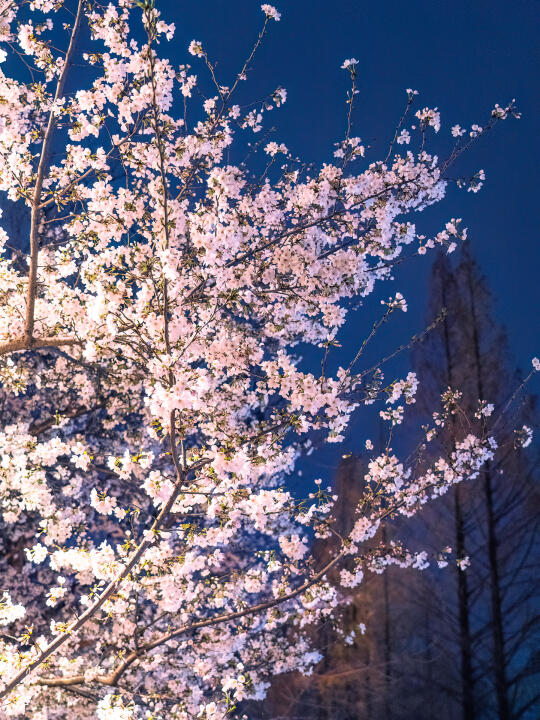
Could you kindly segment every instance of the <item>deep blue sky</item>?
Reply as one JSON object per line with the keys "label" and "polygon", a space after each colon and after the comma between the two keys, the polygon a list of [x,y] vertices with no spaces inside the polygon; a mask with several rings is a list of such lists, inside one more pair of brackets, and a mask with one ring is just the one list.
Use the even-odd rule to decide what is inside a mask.
{"label": "deep blue sky", "polygon": [[[504,122],[477,144],[459,166],[460,174],[484,168],[488,180],[479,194],[451,191],[449,198],[426,214],[425,229],[436,230],[448,217],[462,217],[469,230],[473,251],[485,272],[495,297],[496,318],[506,326],[516,363],[528,373],[532,356],[540,353],[539,312],[538,176],[539,56],[537,45],[540,5],[536,0],[379,0],[375,2],[354,2],[350,0],[275,0],[283,19],[274,23],[250,75],[251,91],[258,97],[282,84],[289,92],[286,107],[271,114],[271,121],[278,129],[277,138],[302,158],[317,163],[329,160],[333,142],[343,137],[347,73],[338,68],[346,57],[358,59],[359,84],[354,133],[373,146],[385,147],[405,104],[405,87],[419,90],[421,106],[439,107],[443,123],[440,134],[448,137],[450,127],[457,122],[468,128],[474,121],[483,124],[494,104],[515,98],[523,119]],[[203,0],[181,2],[158,0],[164,19],[176,22],[175,47],[199,39],[213,60],[218,60],[218,78],[227,84],[249,49],[262,20],[259,0]],[[384,351],[423,328],[426,315],[427,280],[432,257],[428,254],[396,272],[396,289],[402,290],[410,304],[407,315],[395,319],[378,349]],[[375,438],[377,431],[368,431],[373,419],[356,420],[343,447],[315,454],[305,467],[307,474],[329,478],[342,451],[359,451],[366,435]],[[369,329],[378,307],[374,304],[353,316],[344,339],[344,349],[350,352]],[[204,69],[196,59],[188,60],[202,78]],[[537,375],[531,389],[540,390]],[[381,159],[375,151],[370,159]]]}

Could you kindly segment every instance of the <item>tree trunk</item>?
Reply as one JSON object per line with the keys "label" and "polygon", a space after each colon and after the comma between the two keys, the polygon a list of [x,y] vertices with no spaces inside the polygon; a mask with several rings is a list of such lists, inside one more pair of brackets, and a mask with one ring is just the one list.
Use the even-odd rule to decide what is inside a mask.
{"label": "tree trunk", "polygon": [[[458,591],[459,639],[461,662],[461,680],[462,710],[463,720],[474,720],[474,685],[472,667],[471,639],[469,613],[469,596],[467,579],[465,571],[458,569],[457,581]],[[458,558],[465,557],[465,536],[463,515],[460,497],[460,489],[457,485],[454,491],[454,512],[456,536],[456,553]],[[443,322],[443,333],[448,385],[453,387],[453,366],[448,321],[446,317]],[[442,307],[445,308],[447,303],[446,288],[448,276],[444,267],[441,274],[441,295]],[[452,418],[453,435],[455,439],[454,422]]]}
{"label": "tree trunk", "polygon": [[[457,581],[458,589],[459,629],[460,642],[462,695],[462,711],[464,720],[474,720],[474,698],[473,693],[474,689],[472,669],[472,661],[470,627],[469,616],[469,597],[466,572],[458,569]],[[465,556],[465,541],[463,515],[460,499],[459,487],[455,487],[454,502],[456,537],[456,552],[459,559]]]}
{"label": "tree trunk", "polygon": [[[384,619],[384,698],[385,718],[391,720],[392,716],[391,691],[392,678],[391,655],[391,625],[389,595],[388,568],[383,574]],[[383,543],[386,544],[386,528],[383,528]]]}
{"label": "tree trunk", "polygon": [[[499,720],[510,720],[510,710],[508,696],[508,686],[506,672],[506,661],[499,572],[497,553],[497,545],[496,524],[493,505],[493,488],[489,461],[485,467],[485,489],[488,542],[488,555],[490,582],[492,622],[493,654],[493,663]],[[467,275],[468,280],[473,337],[474,355],[478,398],[485,401],[482,377],[482,369],[476,312],[474,290],[469,263]]]}

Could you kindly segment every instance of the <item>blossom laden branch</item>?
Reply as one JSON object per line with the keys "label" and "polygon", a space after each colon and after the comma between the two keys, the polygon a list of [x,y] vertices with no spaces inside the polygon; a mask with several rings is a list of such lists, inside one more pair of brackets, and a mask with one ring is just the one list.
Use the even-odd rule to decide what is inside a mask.
{"label": "blossom laden branch", "polygon": [[[0,699],[7,696],[14,688],[65,644],[99,611],[107,600],[118,592],[124,579],[133,571],[155,539],[156,535],[169,515],[180,492],[186,477],[190,472],[195,471],[204,465],[205,461],[198,462],[191,467],[184,467],[178,455],[174,430],[172,428],[169,435],[171,453],[177,473],[176,484],[169,498],[140,543],[127,560],[120,574],[112,581],[89,607],[78,617],[66,626],[64,631],[45,647],[41,649],[37,657],[27,665],[8,683],[0,691]],[[170,418],[171,428],[175,427],[175,415],[173,411]]]}

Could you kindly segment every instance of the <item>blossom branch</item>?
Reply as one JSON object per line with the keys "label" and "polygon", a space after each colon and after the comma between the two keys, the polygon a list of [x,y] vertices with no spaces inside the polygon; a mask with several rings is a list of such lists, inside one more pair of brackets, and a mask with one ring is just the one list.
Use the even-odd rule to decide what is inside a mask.
{"label": "blossom branch", "polygon": [[75,48],[76,39],[80,28],[83,6],[83,0],[78,0],[77,10],[63,67],[58,80],[43,141],[41,154],[38,166],[31,209],[30,248],[30,257],[27,296],[27,301],[24,339],[30,346],[34,335],[34,324],[35,302],[37,287],[37,282],[39,247],[39,228],[41,216],[40,204],[43,185],[48,164],[52,140],[56,126],[57,103],[62,96],[69,68]]}
{"label": "blossom branch", "polygon": [[68,625],[63,633],[41,650],[38,657],[21,670],[0,692],[0,698],[5,697],[31,673],[55,653],[97,613],[107,600],[117,593],[121,586],[123,581],[131,572],[142,558],[147,549],[152,545],[159,530],[169,515],[176,500],[181,491],[186,475],[202,466],[200,462],[189,468],[183,469],[174,438],[175,414],[173,410],[170,419],[170,425],[171,429],[169,435],[171,453],[177,473],[176,484],[169,498],[140,543],[134,551],[119,574],[105,589],[96,600],[88,607],[86,611]]}

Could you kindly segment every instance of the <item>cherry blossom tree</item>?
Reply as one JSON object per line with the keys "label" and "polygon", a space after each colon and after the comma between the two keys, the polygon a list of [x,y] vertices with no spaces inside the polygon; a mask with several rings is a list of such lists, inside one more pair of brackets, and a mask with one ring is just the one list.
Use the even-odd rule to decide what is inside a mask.
{"label": "cherry blossom tree", "polygon": [[[309,552],[310,537],[333,534],[330,515],[334,499],[316,480],[305,502],[293,496],[285,481],[315,433],[326,442],[340,442],[353,411],[383,398],[382,416],[395,429],[415,395],[416,376],[386,382],[381,365],[362,366],[364,349],[382,323],[407,306],[401,293],[383,301],[384,312],[353,358],[343,357],[335,374],[326,369],[351,304],[375,291],[402,259],[441,245],[451,251],[466,234],[458,219],[450,219],[435,237],[425,237],[412,221],[416,213],[444,199],[449,168],[473,140],[516,111],[496,105],[484,127],[452,128],[455,144],[445,161],[427,148],[442,125],[437,109],[415,109],[416,92],[408,89],[406,109],[383,160],[365,160],[366,149],[351,132],[357,72],[354,58],[342,63],[350,78],[345,135],[335,148],[333,162],[313,171],[278,141],[246,145],[263,128],[267,114],[287,100],[283,87],[247,106],[235,101],[263,37],[280,12],[263,4],[263,26],[248,58],[230,85],[224,85],[200,41],[190,42],[190,60],[213,83],[210,95],[189,64],[177,66],[162,51],[175,32],[150,1],[119,0],[107,5],[87,0],[2,0],[0,7],[0,59],[11,74],[0,72],[0,192],[24,214],[18,229],[28,233],[28,244],[17,249],[4,229],[0,237],[0,370],[3,420],[0,435],[0,504],[6,548],[0,607],[0,674],[4,716],[44,718],[222,718],[245,698],[263,699],[271,675],[295,669],[308,673],[319,656],[301,630],[327,616],[340,601],[339,591],[325,579],[331,569],[339,570],[343,587],[360,584],[366,566],[423,566],[429,558],[394,545],[376,556],[362,549],[390,516],[414,514],[426,501],[474,474],[493,453],[494,441],[487,432],[468,436],[421,474],[388,448],[372,458],[353,529],[321,567]],[[453,411],[456,395],[447,391],[422,442],[429,442]],[[301,343],[322,354],[320,373],[303,370],[298,348]],[[476,192],[485,178],[481,171],[459,183]]]}

